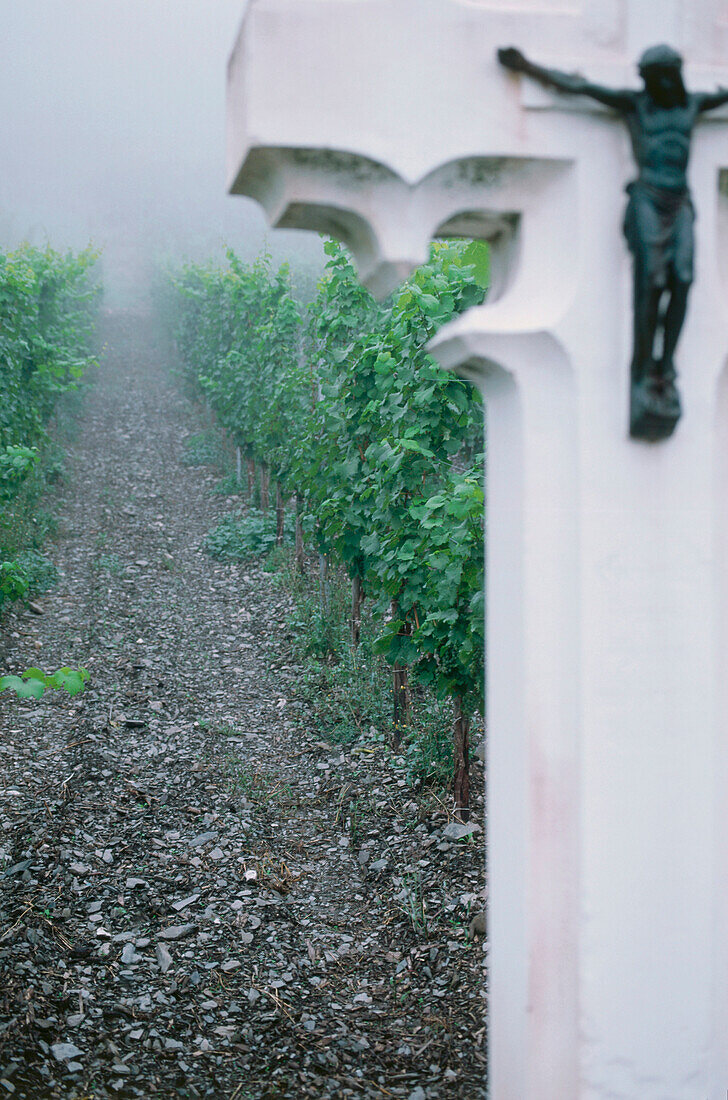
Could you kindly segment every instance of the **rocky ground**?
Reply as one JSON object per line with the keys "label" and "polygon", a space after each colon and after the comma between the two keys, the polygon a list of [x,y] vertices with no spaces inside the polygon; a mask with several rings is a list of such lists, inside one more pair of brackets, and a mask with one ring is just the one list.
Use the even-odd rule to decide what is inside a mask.
{"label": "rocky ground", "polygon": [[343,751],[308,729],[291,645],[288,596],[261,569],[215,564],[201,549],[203,537],[230,505],[210,493],[214,475],[181,464],[184,437],[199,429],[200,413],[174,388],[144,317],[107,318],[108,352],[84,406],[59,503],[60,533],[50,552],[61,570],[61,583],[39,601],[42,615],[20,608],[0,623],[0,670],[84,664],[92,675],[88,691],[74,700],[56,693],[28,703],[0,695],[0,1097],[150,1097],[469,1097],[485,1096],[485,1012],[482,832],[459,838],[444,791],[413,794],[388,752],[372,743]]}

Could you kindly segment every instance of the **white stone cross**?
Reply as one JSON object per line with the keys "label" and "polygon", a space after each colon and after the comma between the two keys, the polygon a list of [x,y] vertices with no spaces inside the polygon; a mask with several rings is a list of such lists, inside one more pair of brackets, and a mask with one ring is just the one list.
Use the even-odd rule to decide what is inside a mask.
{"label": "white stone cross", "polygon": [[628,439],[631,290],[630,260],[621,234],[626,182],[635,175],[626,131],[613,115],[585,100],[567,99],[505,72],[494,59],[497,46],[517,45],[542,65],[580,71],[601,83],[638,86],[635,63],[644,48],[665,41],[683,53],[689,90],[728,84],[728,2],[711,0],[252,0],[229,70],[228,169],[231,190],[256,197],[274,225],[319,228],[351,246],[363,278],[376,293],[385,293],[425,258],[428,240],[437,235],[472,235],[492,240],[496,280],[488,301],[443,329],[432,346],[441,362],[469,376],[484,390],[488,422],[487,535],[489,944],[489,1089],[492,1100],[722,1100],[728,1092],[728,281],[728,204],[719,186],[728,162],[726,115],[706,116],[694,133],[690,178],[696,209],[696,279],[677,359],[684,412],[673,438],[654,445]]}

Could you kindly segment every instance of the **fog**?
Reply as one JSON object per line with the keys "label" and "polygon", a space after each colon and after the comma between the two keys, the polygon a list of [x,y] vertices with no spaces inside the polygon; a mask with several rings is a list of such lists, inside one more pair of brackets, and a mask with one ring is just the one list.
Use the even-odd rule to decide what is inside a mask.
{"label": "fog", "polygon": [[146,297],[152,273],[160,261],[221,256],[225,244],[250,259],[266,246],[278,261],[289,257],[297,269],[313,273],[321,267],[321,243],[315,235],[269,230],[257,205],[247,199],[226,196],[224,181],[225,68],[247,0],[0,0],[0,105],[0,249],[24,241],[61,247],[83,247],[90,241],[102,249],[107,299],[112,305],[131,304]]}

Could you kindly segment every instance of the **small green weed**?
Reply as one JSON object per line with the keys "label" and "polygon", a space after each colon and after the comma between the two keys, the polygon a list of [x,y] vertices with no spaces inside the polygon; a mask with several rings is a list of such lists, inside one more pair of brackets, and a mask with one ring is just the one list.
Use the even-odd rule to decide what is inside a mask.
{"label": "small green weed", "polygon": [[263,568],[265,572],[274,574],[276,578],[287,568],[290,557],[290,547],[286,545],[282,546],[274,546],[272,550],[268,553],[263,564]]}
{"label": "small green weed", "polygon": [[291,620],[291,626],[297,638],[297,648],[301,656],[338,660],[350,654],[348,594],[346,583],[337,576],[329,586],[328,600],[323,605],[317,583],[310,580],[307,586],[294,579],[290,568],[286,566],[288,586],[295,598],[295,606]]}
{"label": "small green weed", "polygon": [[[59,467],[53,458],[53,452],[43,452],[40,464],[33,467],[21,483],[17,492],[10,501],[4,500],[0,506],[0,558],[13,561],[21,551],[40,549],[45,541],[56,534],[58,526],[55,516],[49,511],[38,505],[43,495],[52,491],[52,485],[57,479],[56,473]],[[50,463],[46,465],[46,453],[50,453]]]}
{"label": "small green weed", "polygon": [[119,575],[124,572],[124,567],[118,556],[114,553],[110,554],[102,554],[94,562],[92,567],[98,571],[106,571],[113,575]]}
{"label": "small green weed", "polygon": [[263,772],[247,764],[235,754],[228,754],[222,760],[222,770],[228,781],[230,794],[246,797],[253,804],[264,805],[274,802],[279,802],[292,797],[292,791],[288,785],[275,780]]}
{"label": "small green weed", "polygon": [[[205,540],[205,549],[214,557],[225,560],[238,560],[243,561],[261,557],[267,554],[276,546],[276,519],[273,513],[266,513],[252,508],[246,513],[234,513],[226,516],[216,528],[208,534]],[[283,535],[289,542],[293,539],[292,517],[289,517]]]}
{"label": "small green weed", "polygon": [[400,904],[401,911],[405,914],[409,921],[413,931],[418,938],[426,938],[429,933],[426,905],[422,885],[422,880],[418,870],[401,874],[402,884],[402,889],[398,897]]}
{"label": "small green weed", "polygon": [[19,676],[9,675],[0,678],[0,692],[7,690],[13,691],[19,698],[41,698],[47,690],[62,690],[73,696],[83,692],[89,676],[88,672],[83,668],[73,669],[65,667],[51,674],[47,674],[37,668],[28,669]]}
{"label": "small green weed", "polygon": [[184,453],[181,460],[184,465],[192,467],[211,466],[223,473],[227,470],[228,460],[222,440],[218,432],[207,430],[188,437],[184,442]]}
{"label": "small green weed", "polygon": [[344,783],[335,801],[334,825],[338,827],[345,827],[349,834],[351,843],[354,847],[360,842],[363,836],[363,818],[368,805],[366,800],[358,796],[352,797],[352,786]]}
{"label": "small green weed", "polygon": [[218,495],[225,496],[235,496],[243,494],[247,489],[247,482],[238,480],[236,472],[231,472],[221,479],[214,487],[212,492]]}
{"label": "small green weed", "polygon": [[0,608],[3,604],[23,599],[28,593],[28,582],[26,577],[16,561],[0,562]]}
{"label": "small green weed", "polygon": [[0,608],[6,603],[18,600],[22,600],[49,590],[58,582],[58,573],[54,564],[37,550],[28,550],[20,552],[14,560],[0,562]]}
{"label": "small green weed", "polygon": [[28,579],[29,589],[30,594],[38,594],[48,591],[58,583],[59,576],[57,568],[52,561],[37,550],[28,550],[20,553],[16,560]]}
{"label": "small green weed", "polygon": [[[274,582],[286,589],[293,598],[294,607],[289,620],[295,654],[306,663],[297,685],[297,697],[306,704],[308,720],[319,735],[331,743],[354,744],[389,743],[393,731],[392,668],[382,657],[373,652],[373,643],[381,626],[372,620],[370,603],[363,607],[360,644],[356,652],[352,649],[350,635],[350,583],[343,571],[331,571],[328,600],[322,604],[318,577],[310,574],[305,577],[296,572],[290,550],[269,555],[268,565],[278,567]],[[402,775],[411,787],[429,785],[446,788],[452,776],[452,716],[449,707],[423,685],[413,682],[410,686],[412,704],[409,725],[404,729],[400,750],[403,760]],[[471,739],[475,737],[478,722],[474,717]],[[355,809],[351,818],[355,822],[359,813]]]}
{"label": "small green weed", "polygon": [[448,782],[452,773],[453,759],[452,720],[438,700],[432,700],[429,707],[421,719],[416,730],[409,730],[403,749],[407,765],[407,778],[410,783],[418,783],[444,785]]}
{"label": "small green weed", "polygon": [[231,754],[223,759],[223,772],[228,779],[230,792],[248,797],[253,796],[261,797],[264,793],[266,784],[259,773],[245,764],[238,756]]}
{"label": "small green weed", "polygon": [[336,665],[310,660],[299,682],[299,696],[309,705],[317,730],[328,740],[341,743],[351,743],[361,738],[369,738],[371,728],[387,729],[391,723],[391,701],[388,691],[390,678],[386,667],[376,659],[361,659],[349,651]]}

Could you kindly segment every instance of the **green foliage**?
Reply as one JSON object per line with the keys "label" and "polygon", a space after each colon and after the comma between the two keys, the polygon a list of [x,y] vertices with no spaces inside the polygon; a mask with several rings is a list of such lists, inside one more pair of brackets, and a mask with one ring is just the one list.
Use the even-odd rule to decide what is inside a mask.
{"label": "green foliage", "polygon": [[300,656],[304,658],[312,656],[336,664],[346,663],[351,655],[349,627],[348,591],[344,583],[345,575],[338,575],[329,578],[328,597],[325,602],[320,599],[319,580],[307,582],[300,578],[295,585],[290,584],[295,575],[288,571],[288,586],[293,592],[296,598],[290,622],[295,635]]}
{"label": "green foliage", "polygon": [[244,484],[238,480],[236,472],[232,472],[223,477],[214,487],[213,491],[216,495],[225,496],[236,496],[241,494],[244,490]]}
{"label": "green foliage", "polygon": [[0,606],[39,590],[51,580],[46,566],[27,552],[39,549],[52,523],[37,507],[40,497],[59,476],[60,466],[56,449],[49,442],[48,426],[61,397],[76,389],[85,371],[94,360],[90,348],[98,291],[90,275],[97,255],[89,249],[75,255],[24,246],[13,252],[0,252],[0,563]]}
{"label": "green foliage", "polygon": [[18,488],[39,460],[37,448],[9,445],[0,451],[0,501],[8,500],[16,494]]}
{"label": "green foliage", "polygon": [[[179,304],[176,340],[187,380],[203,395],[230,439],[280,486],[284,498],[296,497],[305,530],[319,550],[361,584],[377,628],[376,652],[390,663],[405,666],[439,698],[453,698],[466,715],[483,706],[483,416],[479,395],[468,383],[438,366],[426,347],[440,327],[483,299],[489,276],[488,249],[476,242],[446,241],[432,244],[429,261],[411,275],[389,302],[380,306],[362,286],[344,249],[329,240],[327,269],[306,315],[293,299],[287,267],[274,271],[267,256],[246,267],[230,252],[226,268],[186,267],[174,281]],[[232,516],[208,537],[208,549],[221,556],[247,557],[263,551],[274,542],[273,522],[252,511],[247,517]],[[305,630],[313,654],[343,662],[325,599]]]}
{"label": "green foliage", "polygon": [[124,566],[116,553],[102,554],[92,562],[92,568],[100,572],[105,571],[112,575],[117,576],[121,575],[124,571]]}
{"label": "green foliage", "polygon": [[185,376],[215,411],[218,421],[246,456],[275,467],[277,478],[289,489],[289,475],[305,398],[299,385],[299,343],[301,331],[300,310],[292,295],[288,267],[272,272],[268,256],[246,268],[232,252],[227,252],[229,267],[222,271],[209,267],[186,266],[173,283],[187,307],[180,311],[176,338]]}
{"label": "green foliage", "polygon": [[[296,696],[307,706],[307,723],[330,743],[359,744],[364,753],[378,751],[391,734],[392,714],[389,693],[391,673],[383,659],[374,652],[375,625],[372,620],[371,607],[364,611],[361,645],[354,651],[350,645],[349,628],[348,588],[343,570],[332,577],[329,599],[323,607],[317,595],[317,582],[312,578],[298,578],[288,562],[283,561],[278,575],[294,599],[289,621],[298,657],[305,668],[297,684]],[[411,786],[430,784],[444,786],[452,771],[451,717],[431,690],[419,685],[414,695],[410,721],[401,750],[404,774]]]}
{"label": "green foliage", "polygon": [[[468,711],[482,707],[482,623],[478,619],[483,583],[482,462],[474,463],[474,450],[482,450],[482,410],[478,396],[468,384],[441,368],[426,352],[426,344],[440,326],[460,311],[482,300],[483,292],[468,261],[474,246],[445,243],[432,246],[431,262],[418,270],[396,295],[389,309],[373,314],[353,271],[337,247],[331,244],[332,278],[323,284],[317,333],[325,332],[323,368],[327,447],[315,473],[326,472],[318,514],[318,540],[344,563],[351,576],[360,575],[382,625],[378,649],[390,662],[410,666],[442,695],[458,695]],[[353,312],[347,312],[345,334],[337,308],[339,300],[356,303],[375,323],[361,333],[347,328]],[[450,510],[442,502],[453,493],[457,502]],[[458,516],[464,500],[468,501],[467,518]],[[348,341],[343,350],[336,340]]]}
{"label": "green foliage", "polygon": [[57,526],[56,517],[47,505],[54,497],[62,471],[59,449],[51,443],[44,443],[39,449],[39,461],[33,465],[20,483],[14,487],[10,499],[0,499],[0,559],[7,561],[17,560],[24,552],[40,550],[47,539],[54,536]]}
{"label": "green foliage", "polygon": [[311,577],[293,580],[295,575],[290,572],[284,577],[294,600],[289,623],[298,657],[305,667],[297,685],[297,695],[308,705],[310,722],[328,742],[351,743],[372,738],[372,731],[389,731],[392,715],[388,692],[391,674],[382,658],[373,654],[372,645],[376,630],[368,612],[363,616],[361,645],[355,650],[351,647],[349,631],[348,585],[346,575],[342,568],[330,578],[329,597],[324,605],[318,597],[318,580]]}
{"label": "green foliage", "polygon": [[0,455],[8,448],[31,448],[45,436],[45,429],[60,394],[76,387],[92,359],[89,353],[89,344],[94,322],[97,290],[88,276],[97,256],[90,248],[78,254],[61,254],[49,249],[38,249],[25,245],[14,252],[0,254]]}
{"label": "green foliage", "polygon": [[9,675],[0,678],[0,692],[7,690],[14,692],[19,698],[41,698],[46,690],[61,690],[72,696],[79,694],[84,690],[89,677],[88,671],[82,668],[74,669],[64,667],[51,674],[47,674],[38,668],[32,668],[23,672],[21,676]]}
{"label": "green foliage", "polygon": [[57,583],[58,575],[56,568],[50,560],[36,550],[28,550],[20,553],[15,560],[0,562],[0,610],[7,603],[25,599],[48,590]]}
{"label": "green foliage", "polygon": [[417,736],[410,736],[403,749],[406,762],[408,779],[413,784],[445,784],[452,770],[452,742],[448,717],[440,712],[435,712],[417,732]]}
{"label": "green foliage", "polygon": [[29,593],[33,595],[40,594],[55,586],[58,581],[58,570],[52,561],[36,549],[22,551],[17,557],[15,563],[24,574],[27,580]]}
{"label": "green foliage", "polygon": [[26,574],[17,561],[5,561],[0,563],[0,609],[3,604],[19,600],[25,597],[29,589],[29,582]]}
{"label": "green foliage", "polygon": [[227,459],[218,433],[210,430],[198,433],[187,438],[184,442],[184,453],[182,459],[183,464],[190,467],[209,466],[222,470],[227,467]]}
{"label": "green foliage", "polygon": [[[205,547],[212,556],[224,560],[248,560],[264,556],[276,546],[276,519],[273,514],[250,508],[247,512],[228,515],[221,522],[206,538]],[[290,517],[288,517],[283,536],[288,542],[292,541],[293,531]]]}
{"label": "green foliage", "polygon": [[[463,473],[452,471],[443,489],[426,500],[410,504],[409,517],[414,524],[404,553],[407,561],[411,552],[410,583],[414,580],[418,601],[412,604],[415,621],[411,635],[401,636],[402,621],[389,622],[376,647],[393,658],[401,654],[403,642],[421,656],[415,667],[418,678],[433,687],[439,696],[459,696],[473,709],[482,710],[483,702],[482,658],[484,647],[483,545],[484,493],[482,483],[483,456],[478,456],[477,465]],[[416,614],[418,605],[424,612],[420,619]]]}

